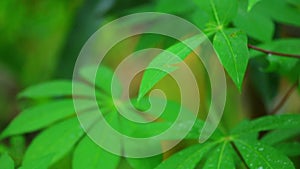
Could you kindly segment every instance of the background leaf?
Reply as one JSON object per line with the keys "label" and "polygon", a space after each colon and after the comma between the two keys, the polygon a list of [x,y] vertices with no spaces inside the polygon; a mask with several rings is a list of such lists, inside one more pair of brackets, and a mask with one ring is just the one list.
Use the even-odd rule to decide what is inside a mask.
{"label": "background leaf", "polygon": [[[275,29],[275,26],[271,18],[266,15],[265,15],[258,10],[254,9],[249,12],[247,10],[247,0],[241,0],[243,1],[239,1],[239,6],[238,13],[234,19],[233,22],[236,27],[244,31],[251,37],[255,39],[260,41],[267,42],[272,40]],[[259,0],[251,0],[254,1],[261,1]]]}

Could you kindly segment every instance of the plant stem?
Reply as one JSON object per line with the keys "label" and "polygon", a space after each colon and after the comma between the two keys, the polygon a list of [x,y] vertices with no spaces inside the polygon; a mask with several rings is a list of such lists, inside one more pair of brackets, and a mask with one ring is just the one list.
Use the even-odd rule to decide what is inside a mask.
{"label": "plant stem", "polygon": [[280,56],[288,57],[292,58],[296,58],[300,59],[300,55],[292,54],[283,53],[277,52],[272,51],[263,49],[253,45],[249,44],[248,43],[248,48],[250,48],[264,53],[267,54],[275,55]]}
{"label": "plant stem", "polygon": [[276,114],[282,107],[291,95],[296,87],[298,86],[298,81],[295,83],[294,83],[283,97],[281,100],[270,113],[272,115]]}

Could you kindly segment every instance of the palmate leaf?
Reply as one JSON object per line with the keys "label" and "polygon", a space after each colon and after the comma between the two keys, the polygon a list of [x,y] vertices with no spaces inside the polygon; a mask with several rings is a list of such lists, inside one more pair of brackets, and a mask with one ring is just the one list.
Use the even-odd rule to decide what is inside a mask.
{"label": "palmate leaf", "polygon": [[213,44],[218,54],[218,56],[221,62],[231,78],[240,91],[241,91],[243,81],[246,70],[248,63],[249,57],[247,43],[247,37],[245,33],[237,29],[229,29],[227,30],[221,30],[215,35],[214,39]]}
{"label": "palmate leaf", "polygon": [[120,159],[120,157],[110,153],[104,150],[93,142],[88,136],[85,136],[80,142],[77,146],[74,152],[73,162],[73,168],[76,169],[84,169],[82,168],[89,169],[103,169],[101,168],[110,169],[114,169],[118,166]]}
{"label": "palmate leaf", "polygon": [[215,145],[215,143],[207,142],[202,144],[197,144],[189,147],[173,155],[166,160],[164,161],[158,166],[154,169],[164,169],[168,168],[177,169],[194,169],[199,162]]}
{"label": "palmate leaf", "polygon": [[22,165],[26,166],[31,164],[31,161],[37,160],[41,157],[50,155],[52,157],[47,162],[42,165],[49,166],[56,162],[72,149],[79,139],[83,136],[84,132],[80,125],[77,118],[74,117],[69,119],[55,125],[45,130],[36,137],[32,142],[28,148],[25,154]]}
{"label": "palmate leaf", "polygon": [[[72,150],[84,134],[84,132],[79,123],[76,117],[73,102],[71,99],[72,93],[72,81],[56,81],[38,85],[27,90],[20,96],[24,98],[38,99],[41,98],[55,98],[47,103],[26,109],[15,119],[5,131],[2,136],[5,137],[17,134],[22,134],[38,130],[47,127],[51,124],[51,126],[43,131],[33,140],[25,154],[21,169],[38,169],[47,168],[59,160],[67,153]],[[137,126],[133,123],[126,121],[107,101],[110,95],[111,80],[113,74],[111,70],[105,67],[97,71],[96,78],[96,88],[94,89],[89,83],[93,83],[91,77],[93,77],[92,73],[97,68],[92,66],[81,70],[80,74],[85,82],[83,83],[79,81],[75,82],[77,87],[79,86],[79,94],[75,97],[77,105],[76,110],[86,116],[80,119],[94,125],[95,109],[99,107],[91,101],[89,93],[96,91],[96,95],[106,95],[106,98],[101,98],[98,102],[103,105],[103,113],[108,114],[105,117],[109,124],[117,130],[128,135],[132,133]],[[80,155],[85,147],[92,149],[98,153],[97,149],[95,144],[87,143],[88,141],[82,140],[76,149],[73,162],[74,166],[80,168],[81,164],[89,163],[91,161],[79,161],[82,157]],[[134,167],[138,168],[142,165],[147,168],[154,168],[162,159],[160,154],[158,157],[139,159],[128,159],[128,162]],[[118,161],[113,162],[110,166],[109,160],[112,155],[103,150],[102,153],[103,158],[106,159],[107,167],[114,168],[118,165]],[[169,113],[163,116],[172,119],[177,117]],[[119,116],[122,122],[122,129],[119,123]],[[121,92],[121,88],[117,87],[117,92]],[[101,133],[107,136],[111,133]],[[58,90],[61,86],[64,90]],[[130,112],[128,108],[128,113],[136,113]],[[168,111],[172,111],[173,109],[168,109]],[[85,160],[94,160],[90,158]],[[97,165],[91,167],[97,168]],[[106,73],[105,77],[102,73]],[[100,161],[102,166],[103,162]],[[168,107],[173,108],[173,106]]]}
{"label": "palmate leaf", "polygon": [[292,162],[284,155],[280,152],[275,149],[264,144],[259,142],[252,142],[254,141],[249,142],[248,140],[234,139],[234,143],[238,149],[241,154],[247,165],[250,169],[266,169],[264,168],[271,169],[291,169],[295,168]]}
{"label": "palmate leaf", "polygon": [[14,169],[14,162],[12,158],[6,153],[1,155],[0,156],[0,168],[3,169]]}
{"label": "palmate leaf", "polygon": [[241,31],[237,29],[232,29],[224,30],[224,27],[235,17],[237,13],[238,5],[237,1],[227,0],[209,0],[205,1],[197,1],[200,8],[206,11],[212,18],[213,22],[208,25],[213,25],[211,29],[216,31],[217,33],[214,38],[213,44],[218,54],[219,59],[224,67],[227,71],[230,77],[231,77],[238,88],[241,92],[242,83],[247,66],[249,57],[248,54],[247,42],[247,38],[246,34]]}

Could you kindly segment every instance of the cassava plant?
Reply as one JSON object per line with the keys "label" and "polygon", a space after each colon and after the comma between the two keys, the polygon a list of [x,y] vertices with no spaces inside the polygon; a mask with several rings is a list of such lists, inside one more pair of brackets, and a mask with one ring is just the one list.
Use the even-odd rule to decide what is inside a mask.
{"label": "cassava plant", "polygon": [[[219,126],[205,142],[198,143],[202,128],[205,124],[205,118],[199,115],[189,132],[176,147],[166,152],[151,157],[137,158],[131,158],[109,152],[96,144],[86,133],[78,120],[78,112],[83,114],[93,113],[96,109],[100,108],[105,119],[114,129],[131,137],[146,137],[155,135],[169,128],[174,122],[181,105],[175,101],[181,99],[176,95],[172,95],[173,99],[168,99],[166,106],[159,119],[147,124],[134,123],[121,115],[114,105],[111,88],[114,76],[113,65],[109,62],[101,67],[91,66],[81,68],[79,72],[80,79],[76,81],[68,80],[56,80],[31,86],[19,93],[18,98],[25,108],[10,123],[1,133],[0,138],[4,142],[14,137],[24,135],[29,144],[20,163],[16,162],[16,157],[4,153],[0,158],[0,169],[44,169],[51,168],[102,169],[130,168],[137,169],[192,169],[196,168],[207,169],[291,169],[300,167],[300,109],[299,105],[300,97],[300,39],[290,35],[288,25],[300,32],[300,0],[155,0],[131,9],[122,10],[112,14],[108,12],[107,21],[128,13],[152,11],[174,14],[190,21],[203,31],[213,45],[219,60],[227,74],[228,90],[227,102],[223,118]],[[156,86],[167,84],[168,88],[171,81],[165,72],[158,72],[147,68],[140,77],[138,85],[134,85],[130,100],[121,103],[125,111],[136,118],[145,118],[145,115],[136,112],[127,107],[131,102],[139,111],[144,111],[151,107],[147,94]],[[189,60],[192,51],[184,44],[162,36],[147,35],[138,37],[138,41],[134,41],[134,50],[159,46],[176,55],[184,62],[195,62]],[[173,65],[164,54],[160,53],[151,61],[150,65],[163,66]],[[94,107],[88,91],[95,90],[98,106]],[[120,93],[113,93],[121,96],[122,89],[118,79],[113,89]],[[74,83],[82,89],[82,93],[74,96],[73,89]],[[287,109],[283,106],[289,101],[294,102],[293,109]],[[184,120],[174,131],[181,132],[185,126]],[[207,106],[210,101],[210,95],[206,94],[203,103]],[[82,103],[80,107],[74,108],[74,98]],[[165,139],[169,141],[178,139],[175,134]],[[209,78],[202,78],[203,83],[209,86]],[[279,84],[287,91],[283,95]],[[90,72],[97,72],[95,80]],[[108,136],[111,133],[101,133]],[[255,92],[255,97],[250,94]],[[275,102],[278,97],[279,101]]]}

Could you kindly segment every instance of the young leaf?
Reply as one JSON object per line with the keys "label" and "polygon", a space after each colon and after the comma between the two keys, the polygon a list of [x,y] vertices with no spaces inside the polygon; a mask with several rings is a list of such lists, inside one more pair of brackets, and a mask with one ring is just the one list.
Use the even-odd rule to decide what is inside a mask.
{"label": "young leaf", "polygon": [[[197,48],[205,39],[206,38],[200,35],[196,35],[188,39],[183,42],[178,43],[170,47],[165,51],[161,53],[155,58],[151,62],[148,67],[152,68],[150,69],[146,69],[143,76],[140,87],[138,96],[138,100],[139,100],[144,96],[145,96],[148,91],[150,91],[153,86],[164,77],[169,73],[175,71],[176,67],[172,66],[172,65],[177,63],[185,58],[191,53],[193,49]],[[192,48],[192,49],[186,46],[185,43],[191,44]],[[171,54],[172,53],[178,56],[180,58],[177,58]],[[152,69],[155,68],[157,69]]]}
{"label": "young leaf", "polygon": [[194,145],[187,148],[173,155],[166,160],[164,161],[158,166],[154,169],[164,169],[168,168],[177,169],[194,169],[199,162],[212,148],[215,144],[216,143],[212,143],[206,142],[206,143]]}
{"label": "young leaf", "polygon": [[14,169],[14,162],[10,156],[6,153],[4,155],[3,153],[0,157],[0,168],[3,169]]}
{"label": "young leaf", "polygon": [[233,169],[235,168],[235,164],[232,157],[232,152],[234,152],[233,148],[231,146],[228,142],[229,141],[224,141],[223,143],[219,145],[215,148],[213,150],[211,153],[211,155],[209,155],[207,161],[206,161],[204,166],[203,169]]}
{"label": "young leaf", "polygon": [[[53,81],[40,84],[33,86],[30,87],[25,90],[19,94],[19,97],[22,98],[29,98],[33,99],[44,98],[48,98],[66,96],[72,96],[72,81],[64,80],[56,80],[58,81]],[[80,88],[81,93],[77,93],[84,96],[89,92],[85,92],[87,91],[91,91],[91,87],[88,86],[82,83],[73,82]]]}
{"label": "young leaf", "polygon": [[43,156],[52,155],[52,159],[48,161],[43,165],[49,166],[57,161],[73,148],[76,143],[84,133],[76,117],[64,121],[49,128],[45,130],[34,139],[28,148],[24,156],[23,165],[27,165],[31,164],[31,161],[36,160]]}
{"label": "young leaf", "polygon": [[218,54],[219,59],[238,88],[241,92],[242,84],[247,66],[249,57],[248,55],[247,38],[246,34],[241,31],[237,29],[230,29],[226,30],[221,30],[215,35],[214,39],[213,44]]}
{"label": "young leaf", "polygon": [[99,146],[92,141],[88,136],[85,136],[80,142],[76,148],[74,152],[74,155],[72,164],[74,169],[84,169],[82,168],[89,169],[103,169],[101,168],[110,169],[114,169],[118,166],[120,159],[120,157],[110,153],[104,150]]}
{"label": "young leaf", "polygon": [[[47,103],[30,108],[26,109],[19,114],[9,125],[3,132],[0,137],[3,138],[14,135],[27,133],[41,129],[53,123],[75,114],[75,112],[74,108],[73,101],[69,99],[65,99],[65,100],[56,101]],[[89,101],[81,100],[82,104],[79,105],[82,107],[78,107],[78,111],[81,111],[88,108],[91,108],[93,104]],[[55,108],[55,110],[52,109]]]}
{"label": "young leaf", "polygon": [[265,131],[267,130],[282,129],[299,128],[300,126],[300,115],[298,114],[284,114],[282,115],[265,116],[258,119],[256,119],[248,123],[243,123],[233,130],[232,133],[237,134],[242,134],[256,132]]}
{"label": "young leaf", "polygon": [[234,143],[238,149],[241,154],[247,165],[250,169],[266,169],[264,168],[271,169],[293,169],[295,168],[292,162],[285,156],[280,152],[273,148],[263,144],[264,143],[256,142],[248,142],[245,140],[241,140],[238,139],[234,140]]}

